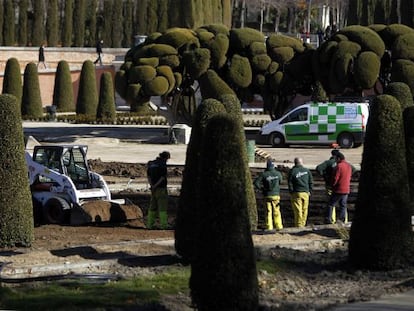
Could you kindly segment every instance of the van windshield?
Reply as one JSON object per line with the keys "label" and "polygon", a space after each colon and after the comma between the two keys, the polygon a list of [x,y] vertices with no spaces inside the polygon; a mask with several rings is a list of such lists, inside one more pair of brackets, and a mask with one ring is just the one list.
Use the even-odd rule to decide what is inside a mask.
{"label": "van windshield", "polygon": [[304,107],[293,112],[288,115],[280,122],[281,124],[291,122],[301,121],[305,121],[308,120],[308,108],[306,107]]}

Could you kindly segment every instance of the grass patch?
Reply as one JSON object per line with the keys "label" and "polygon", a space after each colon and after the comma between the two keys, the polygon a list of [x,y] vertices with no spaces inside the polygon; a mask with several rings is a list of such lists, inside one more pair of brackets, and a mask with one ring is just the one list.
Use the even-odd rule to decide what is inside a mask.
{"label": "grass patch", "polygon": [[0,287],[0,308],[23,310],[72,310],[82,308],[103,308],[132,307],[155,304],[165,295],[180,293],[188,293],[188,282],[190,275],[190,271],[189,267],[175,267],[166,269],[164,272],[151,276],[118,281],[101,284],[91,283],[80,280],[76,280],[57,282],[48,282],[24,284],[16,287]]}

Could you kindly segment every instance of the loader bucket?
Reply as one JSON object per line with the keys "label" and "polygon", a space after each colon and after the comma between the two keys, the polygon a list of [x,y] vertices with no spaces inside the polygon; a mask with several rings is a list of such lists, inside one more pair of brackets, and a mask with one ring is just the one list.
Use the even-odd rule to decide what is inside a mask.
{"label": "loader bucket", "polygon": [[107,222],[120,223],[134,220],[135,223],[142,222],[142,227],[145,227],[143,213],[141,209],[137,205],[131,204],[121,204],[114,202],[98,200],[84,202],[81,207],[71,209],[70,222],[71,225],[81,225],[91,223],[100,223]]}

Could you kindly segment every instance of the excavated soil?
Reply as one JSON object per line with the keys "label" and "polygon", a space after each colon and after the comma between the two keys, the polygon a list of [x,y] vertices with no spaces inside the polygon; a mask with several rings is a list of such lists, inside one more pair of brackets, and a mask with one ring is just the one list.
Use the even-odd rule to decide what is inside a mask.
{"label": "excavated soil", "polygon": [[[328,310],[340,304],[375,299],[386,294],[395,293],[412,289],[414,285],[414,270],[410,268],[387,272],[374,272],[354,270],[347,264],[347,240],[349,227],[329,226],[312,226],[302,230],[288,228],[274,234],[254,234],[253,238],[259,259],[267,258],[274,262],[275,272],[267,272],[258,268],[260,295],[260,310]],[[12,277],[18,268],[30,274],[44,266],[51,268],[61,265],[81,263],[85,261],[99,262],[99,265],[91,264],[82,268],[81,273],[107,273],[125,277],[130,277],[154,274],[169,266],[181,264],[179,258],[175,255],[173,242],[174,234],[173,230],[148,230],[133,222],[114,224],[99,224],[84,226],[42,225],[34,228],[35,239],[30,249],[0,249],[0,262],[3,266],[1,276],[8,271]],[[113,163],[105,163],[99,160],[95,160],[90,163],[93,170],[107,177],[111,176],[111,182],[116,182],[116,178],[145,178],[145,166],[137,164]],[[188,292],[162,297],[160,305],[148,307],[126,307],[125,310],[162,310],[181,311],[192,310]],[[182,167],[169,167],[169,176],[178,178],[182,176]]]}

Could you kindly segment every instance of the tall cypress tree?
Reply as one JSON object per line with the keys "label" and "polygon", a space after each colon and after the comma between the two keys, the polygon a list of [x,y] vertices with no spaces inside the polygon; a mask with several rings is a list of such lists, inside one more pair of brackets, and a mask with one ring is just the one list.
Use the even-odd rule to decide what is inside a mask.
{"label": "tall cypress tree", "polygon": [[86,5],[85,0],[75,0],[74,13],[73,17],[74,19],[73,27],[74,33],[74,45],[78,47],[82,47],[84,46],[85,38],[85,12],[86,8],[85,7]]}
{"label": "tall cypress tree", "polygon": [[134,24],[135,26],[134,33],[140,35],[144,35],[148,33],[147,30],[147,15],[146,13],[149,0],[140,0],[142,1],[137,1],[135,4],[135,20]]}
{"label": "tall cypress tree", "polygon": [[255,253],[250,228],[245,191],[244,171],[245,161],[240,155],[244,146],[239,122],[233,117],[227,114],[214,116],[207,124],[205,135],[202,145],[201,172],[200,183],[201,189],[200,200],[193,203],[199,205],[200,217],[199,227],[196,236],[197,242],[193,259],[191,263],[191,276],[190,281],[191,297],[198,310],[258,310],[258,286]]}
{"label": "tall cypress tree", "polygon": [[133,2],[132,0],[128,0],[124,2],[123,11],[123,34],[122,47],[132,47],[134,42],[133,37]]}
{"label": "tall cypress tree", "polygon": [[45,31],[44,33],[45,26],[44,13],[45,11],[44,0],[33,1],[33,21],[32,34],[31,41],[33,46],[40,46],[43,42],[45,39]]}
{"label": "tall cypress tree", "polygon": [[97,36],[97,0],[89,0],[88,2],[87,0],[86,21],[86,32],[85,45],[88,46],[95,46],[96,43],[98,39]]}
{"label": "tall cypress tree", "polygon": [[112,75],[110,72],[106,72],[101,75],[100,86],[100,92],[98,105],[97,110],[97,119],[114,122],[116,118],[116,112],[114,92],[114,88],[113,84]]}
{"label": "tall cypress tree", "polygon": [[65,3],[64,11],[64,15],[62,23],[63,23],[62,38],[62,46],[64,46],[68,47],[72,46],[72,42],[73,22],[73,0],[67,0],[63,3]]}
{"label": "tall cypress tree", "polygon": [[349,257],[352,264],[360,268],[388,270],[403,266],[411,259],[412,240],[411,223],[411,213],[409,201],[409,195],[406,154],[401,104],[391,95],[381,95],[376,97],[370,111],[365,139],[355,212],[350,233],[349,250]]}
{"label": "tall cypress tree", "polygon": [[118,48],[121,47],[123,36],[123,31],[122,27],[123,23],[123,18],[122,14],[123,10],[123,6],[122,3],[120,4],[115,4],[113,5],[112,16],[112,45],[110,45],[114,48]]}
{"label": "tall cypress tree", "polygon": [[113,2],[110,0],[104,0],[104,8],[103,17],[104,15],[103,26],[102,38],[104,41],[104,45],[108,47],[112,47],[112,18]]}
{"label": "tall cypress tree", "polygon": [[43,112],[39,81],[38,73],[36,64],[30,63],[26,65],[24,73],[23,86],[22,102],[21,111],[22,116],[26,118],[33,118],[35,119],[43,117]]}
{"label": "tall cypress tree", "polygon": [[2,94],[10,94],[16,96],[16,102],[20,108],[21,105],[21,101],[23,89],[22,88],[22,81],[20,65],[16,58],[11,58],[7,60],[4,75],[3,81]]}
{"label": "tall cypress tree", "polygon": [[[3,45],[4,40],[3,37],[3,29],[4,25],[3,27],[4,21],[4,9],[3,5],[0,5],[0,45]],[[3,4],[2,2],[1,4]]]}
{"label": "tall cypress tree", "polygon": [[47,14],[46,29],[47,41],[49,46],[56,46],[58,45],[59,37],[59,23],[58,4],[58,0],[49,0],[47,4]]}
{"label": "tall cypress tree", "polygon": [[15,14],[14,5],[12,1],[5,1],[4,4],[4,24],[3,29],[4,45],[7,46],[14,46],[15,44]]}
{"label": "tall cypress tree", "polygon": [[61,112],[71,112],[75,111],[74,98],[72,83],[69,65],[65,60],[61,60],[58,64],[55,76],[53,98],[53,105],[57,107],[57,110]]}
{"label": "tall cypress tree", "polygon": [[95,68],[94,64],[89,59],[83,63],[79,83],[79,87],[76,108],[76,114],[83,114],[92,116],[96,116],[98,101],[98,96],[96,83]]}
{"label": "tall cypress tree", "polygon": [[195,246],[198,242],[195,237],[195,233],[198,229],[198,221],[200,217],[196,204],[199,200],[200,178],[201,174],[200,169],[200,164],[202,156],[201,149],[201,144],[203,140],[207,123],[211,118],[219,113],[225,113],[226,111],[222,103],[213,99],[206,99],[198,106],[195,115],[189,143],[187,148],[185,166],[176,218],[175,235],[175,248],[177,253],[187,262],[191,262]]}
{"label": "tall cypress tree", "polygon": [[28,31],[27,33],[28,27],[28,18],[27,14],[28,10],[28,0],[20,0],[19,3],[19,12],[18,33],[18,40],[19,46],[26,46],[28,42]]}
{"label": "tall cypress tree", "polygon": [[28,173],[24,153],[24,143],[22,123],[20,113],[20,108],[14,95],[4,94],[0,96],[0,129],[0,182],[2,186],[0,188],[0,247],[7,247],[22,246],[29,247],[34,239],[33,207],[32,206],[31,194],[27,177]]}

